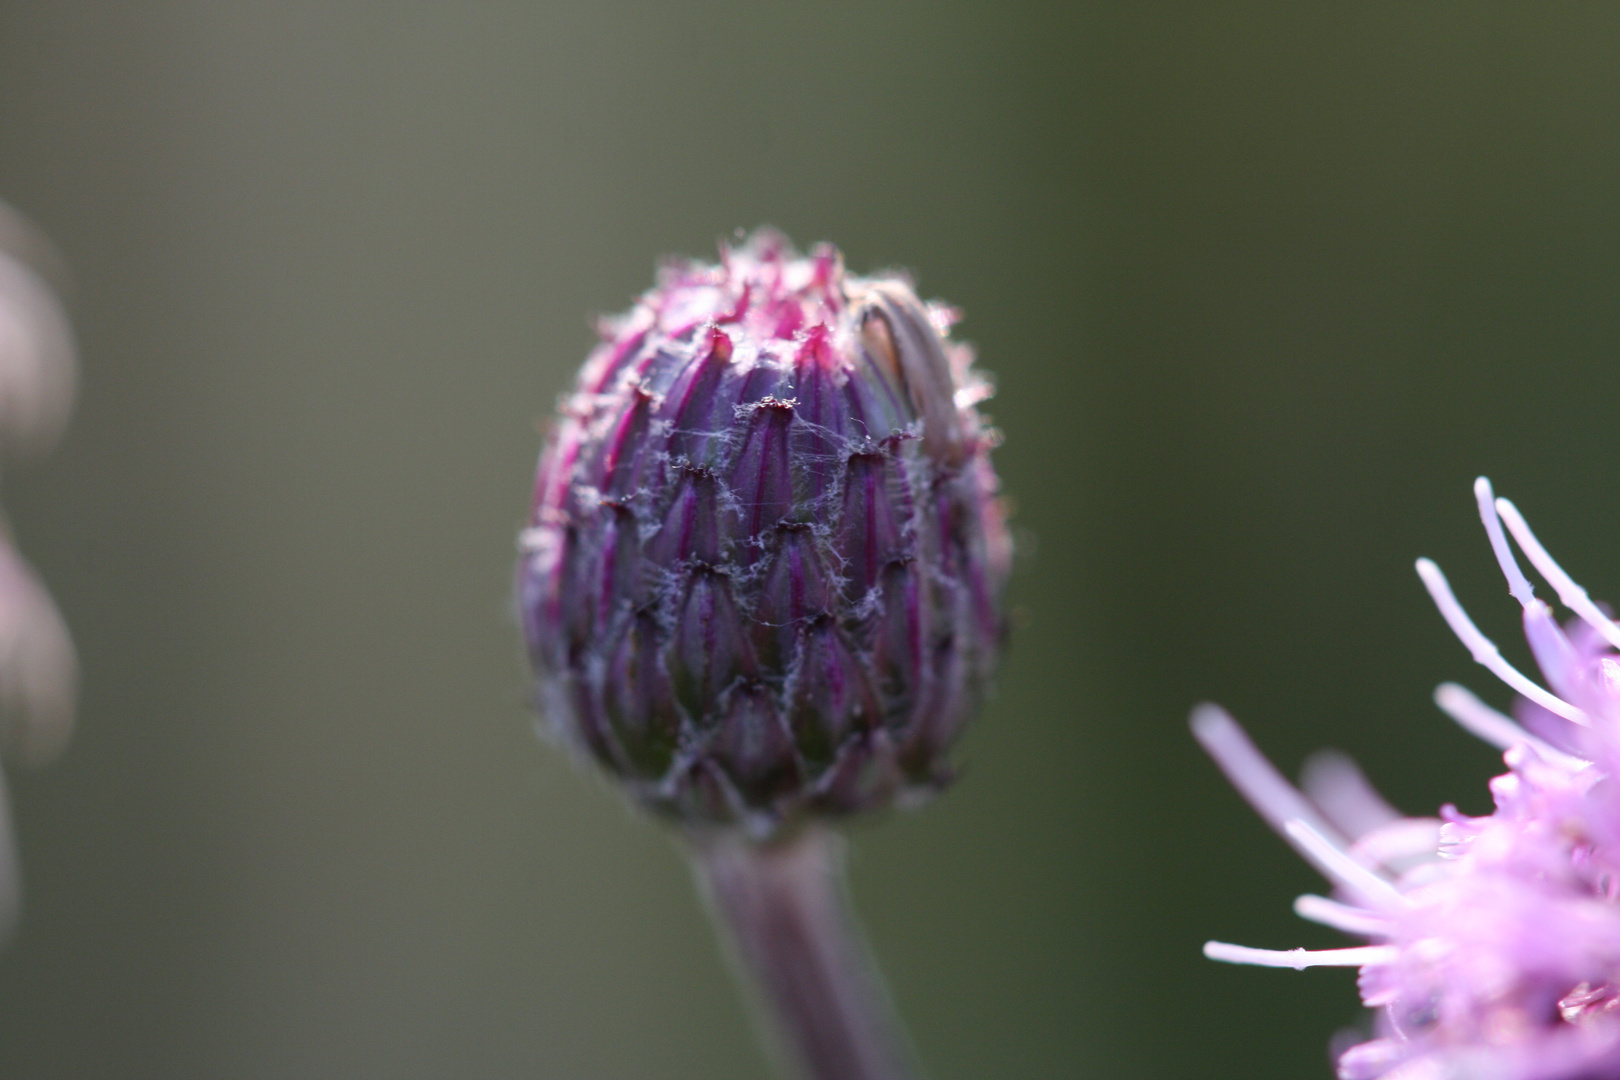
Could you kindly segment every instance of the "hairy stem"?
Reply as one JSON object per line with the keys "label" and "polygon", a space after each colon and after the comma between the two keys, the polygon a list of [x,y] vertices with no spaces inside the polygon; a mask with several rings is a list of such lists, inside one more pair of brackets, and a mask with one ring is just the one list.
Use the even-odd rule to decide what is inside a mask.
{"label": "hairy stem", "polygon": [[732,835],[694,837],[691,849],[698,879],[739,976],[756,994],[758,1019],[773,1050],[788,1074],[810,1080],[917,1080],[919,1075],[897,1016],[850,908],[845,883],[842,836],[813,826],[788,839],[763,846]]}

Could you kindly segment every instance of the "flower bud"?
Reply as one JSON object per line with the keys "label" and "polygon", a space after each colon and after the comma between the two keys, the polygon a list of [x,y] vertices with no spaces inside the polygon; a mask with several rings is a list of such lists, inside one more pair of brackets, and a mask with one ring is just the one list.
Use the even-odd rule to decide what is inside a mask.
{"label": "flower bud", "polygon": [[920,301],[904,278],[851,278],[830,246],[801,259],[777,236],[762,232],[715,264],[672,263],[629,313],[606,322],[541,455],[530,525],[522,535],[517,592],[541,710],[557,730],[628,785],[640,802],[692,825],[740,823],[759,836],[808,815],[841,815],[937,790],[951,775],[947,752],[981,696],[1002,634],[999,600],[1011,552],[988,453],[995,440],[974,407],[989,394],[966,346],[947,340],[954,311]]}

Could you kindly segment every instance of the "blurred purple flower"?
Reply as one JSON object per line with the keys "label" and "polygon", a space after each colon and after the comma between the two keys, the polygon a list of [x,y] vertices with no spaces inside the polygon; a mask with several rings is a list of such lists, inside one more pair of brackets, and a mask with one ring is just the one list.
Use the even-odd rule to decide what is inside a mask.
{"label": "blurred purple flower", "polygon": [[[0,202],[0,448],[12,454],[40,453],[52,446],[65,425],[75,396],[77,368],[72,334],[59,301],[43,274],[62,270],[54,248],[24,217]],[[73,726],[78,662],[67,628],[45,588],[15,547],[0,520],[0,758],[7,764],[42,765],[64,747]],[[13,925],[20,905],[19,874],[3,778],[0,772],[0,937]]]}
{"label": "blurred purple flower", "polygon": [[971,368],[971,350],[948,337],[956,312],[920,301],[902,276],[846,276],[839,252],[826,245],[801,258],[776,233],[760,232],[738,249],[722,249],[720,265],[672,262],[630,312],[605,322],[542,454],[518,571],[519,606],[543,712],[554,728],[627,785],[642,804],[692,825],[737,823],[762,837],[803,816],[853,813],[933,790],[949,778],[948,749],[975,707],[1000,645],[999,599],[1010,550],[988,454],[996,439],[975,408],[990,388]]}
{"label": "blurred purple flower", "polygon": [[[1547,687],[1536,684],[1507,663],[1462,610],[1437,566],[1419,559],[1417,570],[1445,619],[1475,658],[1520,694],[1516,720],[1495,711],[1459,685],[1441,685],[1436,703],[1468,731],[1503,749],[1509,771],[1490,782],[1496,810],[1473,819],[1446,805],[1437,818],[1403,818],[1378,797],[1347,758],[1317,758],[1297,791],[1263,758],[1232,719],[1215,705],[1200,705],[1191,718],[1195,734],[1251,804],[1334,884],[1335,897],[1299,896],[1297,914],[1365,939],[1369,944],[1344,949],[1273,951],[1209,942],[1204,951],[1212,959],[1277,967],[1356,966],[1363,1003],[1379,1010],[1375,1037],[1343,1051],[1337,1062],[1343,1080],[1438,1080],[1449,1077],[1554,1080],[1620,1075],[1620,792],[1611,778],[1620,774],[1620,627],[1546,553],[1512,503],[1495,498],[1483,477],[1474,488],[1488,536],[1514,598],[1522,604],[1525,632]],[[1574,618],[1561,627],[1517,564],[1502,523]]]}

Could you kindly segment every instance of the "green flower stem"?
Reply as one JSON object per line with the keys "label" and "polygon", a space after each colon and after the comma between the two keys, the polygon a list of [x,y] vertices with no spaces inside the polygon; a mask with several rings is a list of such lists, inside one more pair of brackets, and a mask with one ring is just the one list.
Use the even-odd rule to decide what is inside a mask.
{"label": "green flower stem", "polygon": [[697,877],[735,970],[752,993],[758,1024],[786,1075],[811,1080],[917,1080],[920,1076],[904,1032],[850,907],[845,880],[843,837],[825,828],[811,826],[770,844],[757,844],[733,833],[695,836],[690,848]]}

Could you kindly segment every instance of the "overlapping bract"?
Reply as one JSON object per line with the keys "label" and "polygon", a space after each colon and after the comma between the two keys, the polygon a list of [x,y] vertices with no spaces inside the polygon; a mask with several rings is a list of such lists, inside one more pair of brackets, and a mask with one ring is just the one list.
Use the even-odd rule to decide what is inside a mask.
{"label": "overlapping bract", "polygon": [[[1489,708],[1458,685],[1442,685],[1435,700],[1466,728],[1504,749],[1509,772],[1490,782],[1496,810],[1488,816],[1468,817],[1447,805],[1436,819],[1399,818],[1355,776],[1292,791],[1227,718],[1209,705],[1195,713],[1194,730],[1250,801],[1311,857],[1338,887],[1339,898],[1300,897],[1299,914],[1369,938],[1371,947],[1321,952],[1252,950],[1211,941],[1205,952],[1215,959],[1295,967],[1335,964],[1359,966],[1362,1001],[1380,1011],[1375,1037],[1341,1053],[1337,1067],[1343,1080],[1436,1080],[1453,1076],[1506,1080],[1571,1080],[1620,1075],[1620,790],[1620,629],[1552,562],[1511,504],[1494,498],[1482,479],[1476,490],[1494,549],[1523,611],[1526,633],[1551,693],[1512,670],[1462,611],[1437,568],[1423,560],[1418,568],[1443,613],[1478,661],[1529,694],[1518,701],[1516,721]],[[1505,519],[1523,551],[1578,617],[1561,627],[1519,569],[1500,527]]]}
{"label": "overlapping bract", "polygon": [[983,692],[1001,636],[1000,599],[1010,548],[988,455],[994,439],[974,408],[989,390],[970,370],[971,352],[946,337],[955,313],[918,300],[904,279],[848,277],[831,247],[800,259],[775,235],[760,234],[716,264],[672,264],[629,313],[608,322],[543,452],[519,569],[520,606],[544,715],[652,807],[691,823],[739,823],[762,835],[806,814],[845,814],[937,788],[949,775],[946,753]]}

